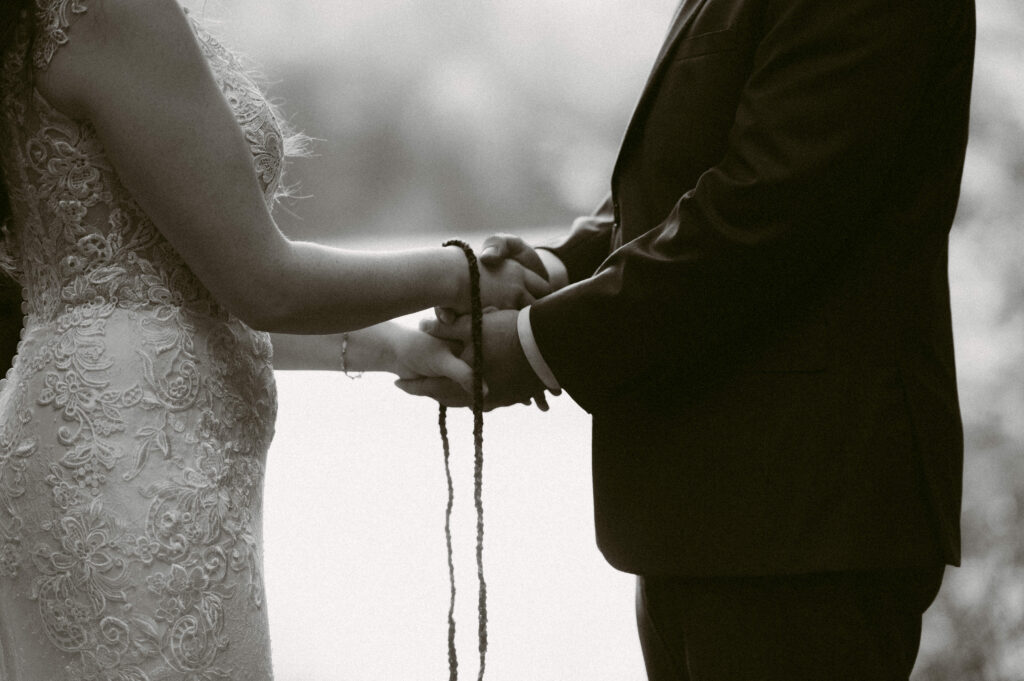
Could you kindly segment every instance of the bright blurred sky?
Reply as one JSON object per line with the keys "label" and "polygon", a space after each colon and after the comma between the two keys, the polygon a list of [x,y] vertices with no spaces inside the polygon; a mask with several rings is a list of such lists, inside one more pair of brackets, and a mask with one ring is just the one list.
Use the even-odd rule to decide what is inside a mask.
{"label": "bright blurred sky", "polygon": [[511,62],[521,78],[558,91],[589,108],[625,119],[655,56],[676,4],[675,0],[602,0],[599,6],[579,0],[452,1],[396,0],[314,0],[297,2],[225,0],[193,0],[188,4],[202,6],[211,17],[224,19],[223,32],[235,38],[243,50],[268,67],[271,76],[280,65],[298,62],[330,69],[343,61],[402,72],[426,61],[453,72],[451,83],[438,83],[438,105],[452,109],[474,108],[489,100],[480,89],[509,87],[509,83],[476,81],[474,77],[495,70],[494,64]]}
{"label": "bright blurred sky", "polygon": [[293,176],[314,199],[293,207],[301,221],[282,215],[285,231],[301,238],[320,238],[335,233],[510,229],[566,222],[597,204],[606,193],[618,143],[673,12],[673,0],[603,0],[598,9],[580,2],[440,2],[433,0],[374,2],[243,2],[239,0],[192,0],[196,13],[221,22],[217,30],[265,71],[272,96],[283,98],[282,110],[303,131],[317,138],[316,157],[293,164]]}

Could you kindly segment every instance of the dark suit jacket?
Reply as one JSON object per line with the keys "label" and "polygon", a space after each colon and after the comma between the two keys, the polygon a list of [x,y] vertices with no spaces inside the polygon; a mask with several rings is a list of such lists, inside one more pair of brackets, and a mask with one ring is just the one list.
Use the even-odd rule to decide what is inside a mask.
{"label": "dark suit jacket", "polygon": [[572,285],[534,305],[530,317],[541,352],[568,393],[593,415],[593,467],[598,543],[611,564],[629,572],[691,575],[768,574],[919,566],[959,560],[962,435],[956,388],[947,277],[948,234],[955,212],[966,144],[974,41],[973,0],[686,0],[681,6],[624,138],[607,202],[553,249],[567,265]]}

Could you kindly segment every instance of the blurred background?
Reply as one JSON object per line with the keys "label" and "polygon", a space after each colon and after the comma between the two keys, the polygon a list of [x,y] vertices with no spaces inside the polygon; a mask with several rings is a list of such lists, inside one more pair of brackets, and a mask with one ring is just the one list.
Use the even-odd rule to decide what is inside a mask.
{"label": "blurred background", "polygon": [[[564,231],[575,216],[592,208],[606,190],[619,141],[674,9],[675,0],[484,0],[193,0],[187,3],[230,45],[249,57],[294,127],[315,139],[313,156],[292,162],[288,174],[293,196],[277,213],[289,235],[364,249],[432,245],[455,235],[477,242],[495,230],[519,232],[538,240]],[[434,406],[399,393],[380,375],[353,381],[335,375],[280,372],[280,421],[268,468],[266,519],[267,579],[278,681],[442,678],[446,672],[447,574],[442,530],[445,488]],[[915,681],[1024,680],[1024,267],[1024,77],[1024,7],[1016,0],[978,0],[979,29],[972,127],[960,208],[951,239],[950,267],[960,386],[966,433],[963,567],[948,571],[941,595],[928,614]],[[521,406],[487,416],[485,436],[486,572],[490,587],[491,637],[488,679],[641,681],[644,677],[633,621],[633,579],[608,567],[594,548],[590,498],[588,417],[564,396],[545,414]],[[476,676],[471,422],[461,413],[453,416],[459,641],[463,676]]]}

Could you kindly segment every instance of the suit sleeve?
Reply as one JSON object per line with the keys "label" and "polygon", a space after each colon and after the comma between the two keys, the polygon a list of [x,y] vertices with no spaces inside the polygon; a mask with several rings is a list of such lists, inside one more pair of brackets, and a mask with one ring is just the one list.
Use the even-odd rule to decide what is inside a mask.
{"label": "suit sleeve", "polygon": [[609,193],[598,207],[591,215],[579,218],[574,222],[571,232],[560,240],[542,247],[553,252],[566,266],[569,283],[581,281],[591,276],[611,253],[612,227],[614,223],[611,192]]}
{"label": "suit sleeve", "polygon": [[780,0],[773,4],[741,95],[722,161],[702,174],[657,227],[613,252],[596,274],[536,303],[530,315],[539,349],[564,388],[590,412],[614,396],[666,373],[698,368],[712,350],[767,323],[784,302],[834,264],[850,240],[871,229],[900,150],[901,136],[920,112],[922,99],[957,18],[950,8],[970,5],[944,0],[843,0]]}

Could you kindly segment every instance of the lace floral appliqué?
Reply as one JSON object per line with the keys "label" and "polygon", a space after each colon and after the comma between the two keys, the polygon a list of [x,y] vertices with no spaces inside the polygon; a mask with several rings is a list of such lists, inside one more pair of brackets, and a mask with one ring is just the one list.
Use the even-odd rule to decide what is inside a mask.
{"label": "lace floral appliqu\u00e9", "polygon": [[[260,531],[264,461],[273,433],[276,404],[269,339],[228,314],[211,296],[121,184],[90,123],[63,116],[31,87],[30,68],[45,69],[61,46],[74,39],[71,23],[90,8],[87,0],[38,0],[35,42],[22,31],[3,59],[2,156],[14,217],[0,262],[19,279],[25,294],[25,331],[14,366],[0,388],[0,630],[10,631],[21,658],[48,670],[16,669],[23,677],[91,681],[218,681],[271,678],[264,608]],[[253,168],[269,203],[279,191],[286,140],[277,116],[236,58],[193,21],[196,38],[253,152]],[[10,612],[33,613],[34,622],[3,622]]]}

